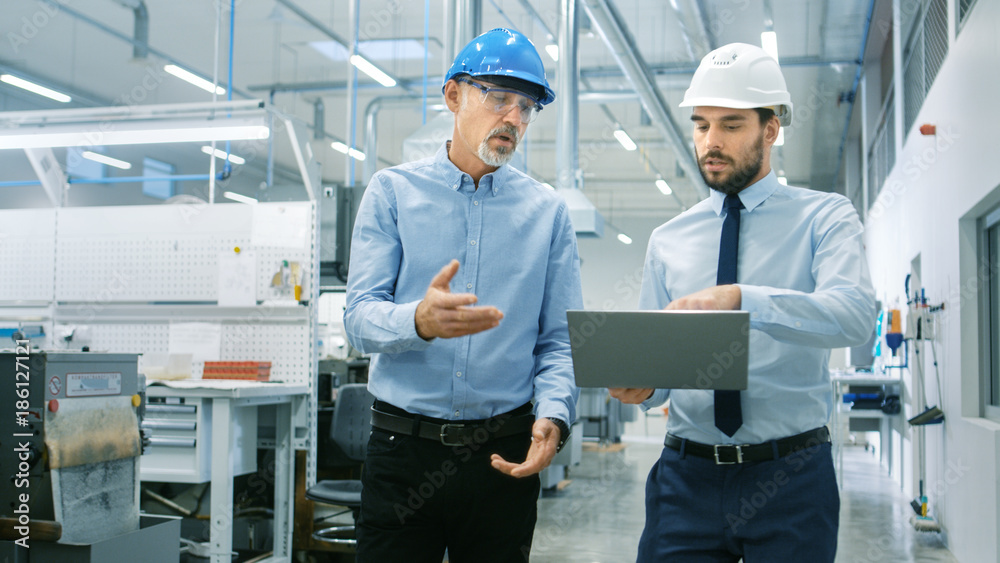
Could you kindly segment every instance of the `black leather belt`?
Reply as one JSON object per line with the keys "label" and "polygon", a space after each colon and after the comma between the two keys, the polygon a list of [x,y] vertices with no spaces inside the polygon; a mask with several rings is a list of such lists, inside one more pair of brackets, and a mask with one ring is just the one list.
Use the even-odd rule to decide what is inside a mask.
{"label": "black leather belt", "polygon": [[372,427],[383,430],[437,441],[446,446],[461,446],[473,443],[483,443],[493,439],[530,432],[535,419],[534,414],[516,414],[520,409],[480,421],[451,423],[432,422],[413,415],[390,414],[376,409],[377,405],[372,407]]}
{"label": "black leather belt", "polygon": [[666,447],[699,457],[714,459],[717,465],[746,463],[779,459],[800,450],[826,443],[830,441],[830,432],[825,426],[796,435],[761,444],[747,445],[709,445],[686,440],[668,433],[663,443]]}

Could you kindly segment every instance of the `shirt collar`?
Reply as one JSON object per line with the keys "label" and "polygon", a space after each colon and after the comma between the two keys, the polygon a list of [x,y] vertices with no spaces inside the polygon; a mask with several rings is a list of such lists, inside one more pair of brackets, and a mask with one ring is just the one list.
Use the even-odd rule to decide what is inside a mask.
{"label": "shirt collar", "polygon": [[[441,172],[444,180],[449,189],[458,191],[468,174],[459,169],[448,157],[448,149],[451,142],[450,139],[441,146],[435,155],[435,164]],[[489,186],[494,196],[510,177],[510,165],[503,165],[493,172],[483,176],[480,181],[480,187]]]}
{"label": "shirt collar", "polygon": [[[780,184],[778,182],[775,174],[773,168],[765,177],[740,191],[738,195],[747,212],[751,212],[775,192]],[[723,206],[726,195],[716,190],[711,190],[710,197],[710,204],[713,210],[717,215],[721,216],[723,212]]]}

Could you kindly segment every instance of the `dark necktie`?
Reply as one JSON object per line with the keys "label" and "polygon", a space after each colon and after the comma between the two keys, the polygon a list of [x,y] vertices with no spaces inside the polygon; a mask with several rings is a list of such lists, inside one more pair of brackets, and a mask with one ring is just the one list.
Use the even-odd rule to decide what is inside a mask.
{"label": "dark necktie", "polygon": [[[717,285],[733,284],[737,282],[737,270],[739,241],[740,211],[744,207],[738,195],[727,195],[724,204],[726,212],[721,236],[717,275]],[[735,390],[715,390],[714,405],[715,425],[728,436],[733,436],[742,424],[742,417],[740,392]]]}

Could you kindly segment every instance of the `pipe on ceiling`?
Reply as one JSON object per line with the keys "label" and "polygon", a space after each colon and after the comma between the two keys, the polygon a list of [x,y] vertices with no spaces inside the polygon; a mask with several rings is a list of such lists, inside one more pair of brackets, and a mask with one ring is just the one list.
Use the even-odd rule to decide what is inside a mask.
{"label": "pipe on ceiling", "polygon": [[557,41],[554,33],[553,33],[537,11],[531,4],[530,0],[519,0],[520,4],[525,11],[538,25],[546,35],[548,40],[551,42]]}
{"label": "pipe on ceiling", "polygon": [[578,32],[579,14],[577,10],[577,0],[560,0],[560,13],[563,24],[558,31],[559,62],[556,79],[561,91],[562,102],[557,109],[556,164],[556,188],[561,190],[566,189],[578,189],[582,187],[582,172],[579,168],[578,149],[579,93]]}
{"label": "pipe on ceiling", "polygon": [[857,68],[851,91],[849,95],[849,105],[840,144],[838,151],[837,164],[834,175],[834,182],[839,176],[843,161],[843,157],[850,125],[852,118],[855,101],[864,65],[864,57],[867,45],[875,3],[875,0],[870,0],[858,58],[856,62]]}
{"label": "pipe on ceiling", "polygon": [[712,31],[708,25],[709,20],[707,16],[707,11],[704,5],[704,0],[691,0],[691,4],[695,14],[696,20],[700,23],[701,31],[705,38],[708,50],[710,51],[716,49],[717,41]]}
{"label": "pipe on ceiling", "polygon": [[414,95],[404,95],[402,96],[386,96],[376,97],[367,104],[364,114],[365,126],[364,149],[365,158],[362,178],[363,184],[367,185],[376,171],[378,142],[377,123],[378,114],[385,105],[408,105],[422,101],[422,96]]}
{"label": "pipe on ceiling", "polygon": [[[275,0],[289,9],[307,23],[345,48],[349,53],[353,53],[351,41],[342,37],[317,19],[299,6],[290,0]],[[396,78],[384,69],[374,63],[374,61],[368,61],[373,65],[386,74],[396,80],[398,85],[408,90],[411,88],[409,82]],[[352,34],[356,32],[356,27],[352,24]],[[353,21],[358,18],[352,18]]]}
{"label": "pipe on ceiling", "polygon": [[[130,44],[141,48],[167,62],[188,70],[193,73],[198,74],[192,70],[194,67],[176,59],[164,52],[154,48],[147,43],[142,43],[80,12],[57,0],[39,0],[54,7],[61,12],[65,13],[112,36]],[[248,93],[228,85],[222,85],[231,89],[236,93],[248,99],[254,98]],[[205,75],[198,75],[203,78],[208,79]]]}
{"label": "pipe on ceiling", "polygon": [[584,7],[592,23],[597,29],[626,77],[639,95],[643,106],[648,114],[667,140],[673,145],[678,162],[702,198],[707,197],[709,192],[694,157],[688,150],[682,132],[674,120],[662,96],[648,67],[638,49],[620,14],[610,0],[581,0]]}

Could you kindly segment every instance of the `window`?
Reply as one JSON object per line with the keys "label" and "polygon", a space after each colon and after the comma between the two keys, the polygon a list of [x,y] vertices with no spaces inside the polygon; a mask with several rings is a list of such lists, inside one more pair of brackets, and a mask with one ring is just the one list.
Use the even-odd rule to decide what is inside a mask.
{"label": "window", "polygon": [[948,53],[947,8],[947,0],[928,0],[921,8],[912,36],[907,41],[903,56],[904,64],[903,75],[904,131],[909,133],[937,74]]}
{"label": "window", "polygon": [[[171,180],[145,180],[143,183],[143,194],[152,197],[165,200],[173,196],[175,191],[175,182]],[[147,157],[143,159],[143,176],[158,177],[171,176],[174,172],[174,166],[170,164]]]}
{"label": "window", "polygon": [[976,3],[977,0],[959,0],[956,2],[959,12],[959,19],[958,30],[960,31],[964,25],[970,12]]}
{"label": "window", "polygon": [[981,337],[983,414],[989,418],[1000,420],[1000,209],[996,209],[985,217],[982,222],[981,247],[981,260],[985,273],[981,296],[982,306],[982,328]]}

